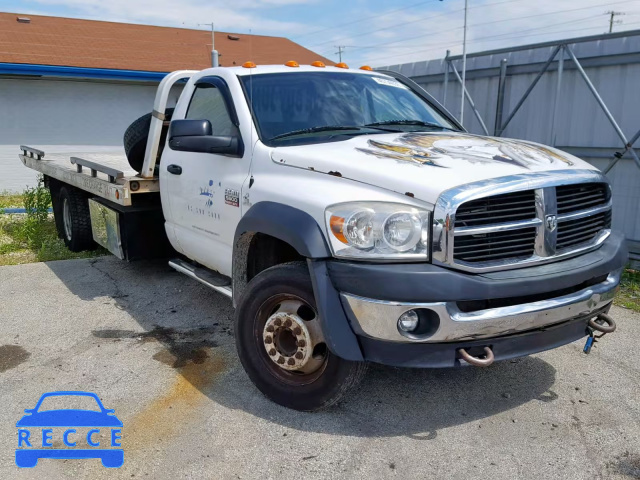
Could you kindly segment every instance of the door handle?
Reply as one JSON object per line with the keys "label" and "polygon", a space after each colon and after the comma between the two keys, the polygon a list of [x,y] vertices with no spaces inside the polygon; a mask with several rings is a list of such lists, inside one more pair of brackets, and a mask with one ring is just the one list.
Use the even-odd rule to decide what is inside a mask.
{"label": "door handle", "polygon": [[181,166],[173,164],[171,164],[167,166],[167,171],[172,174],[176,175],[180,175],[182,173],[182,169]]}

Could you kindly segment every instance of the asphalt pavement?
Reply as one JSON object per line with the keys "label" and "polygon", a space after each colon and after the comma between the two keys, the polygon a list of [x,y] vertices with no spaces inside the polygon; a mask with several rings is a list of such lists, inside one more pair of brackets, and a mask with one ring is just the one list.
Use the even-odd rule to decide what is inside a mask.
{"label": "asphalt pavement", "polygon": [[[619,308],[611,310],[619,329],[598,342],[589,356],[582,354],[583,341],[522,359],[497,363],[487,369],[423,370],[371,366],[361,386],[337,406],[319,413],[299,413],[271,403],[250,383],[236,356],[233,337],[233,309],[229,299],[171,270],[164,262],[125,263],[113,257],[89,259],[0,267],[0,478],[270,478],[277,479],[356,478],[489,478],[493,479],[640,478],[640,314]],[[123,467],[106,470],[98,460],[41,459],[34,469],[18,469],[14,462],[18,438],[16,423],[45,391],[80,390],[95,392],[122,421]]]}

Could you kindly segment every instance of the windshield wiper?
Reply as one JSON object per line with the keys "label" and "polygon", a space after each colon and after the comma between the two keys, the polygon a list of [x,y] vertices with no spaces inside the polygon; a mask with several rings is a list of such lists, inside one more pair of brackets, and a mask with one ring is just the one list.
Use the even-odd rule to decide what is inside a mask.
{"label": "windshield wiper", "polygon": [[455,129],[443,126],[439,124],[432,122],[427,122],[420,120],[389,120],[387,121],[376,122],[364,125],[366,127],[386,126],[399,125],[421,126],[423,127],[436,128],[454,131],[458,131]]}
{"label": "windshield wiper", "polygon": [[359,126],[339,126],[320,126],[297,130],[292,131],[277,135],[271,138],[270,140],[274,140],[287,137],[306,134],[327,131],[357,130],[358,131],[363,128]]}

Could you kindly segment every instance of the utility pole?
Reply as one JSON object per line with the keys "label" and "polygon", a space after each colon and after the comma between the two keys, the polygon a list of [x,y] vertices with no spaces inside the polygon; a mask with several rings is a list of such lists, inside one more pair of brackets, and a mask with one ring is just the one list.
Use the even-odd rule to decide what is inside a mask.
{"label": "utility pole", "polygon": [[616,16],[621,16],[626,14],[623,12],[618,12],[610,10],[610,11],[605,12],[605,14],[610,16],[609,23],[609,33],[612,33],[614,23],[615,24],[621,24],[622,20],[613,21]]}
{"label": "utility pole", "polygon": [[346,47],[344,46],[336,46],[337,49],[338,47],[338,52],[335,53],[339,55],[339,62],[342,63],[342,54]]}
{"label": "utility pole", "polygon": [[210,26],[211,28],[211,37],[212,41],[211,52],[212,66],[214,67],[218,67],[219,65],[219,54],[217,50],[215,50],[214,26],[214,25],[213,21],[212,23],[208,23],[198,24],[200,26]]}
{"label": "utility pole", "polygon": [[469,0],[465,0],[464,15],[463,42],[462,74],[462,90],[461,97],[460,120],[460,124],[463,125],[464,116],[464,112],[466,84],[466,49],[467,27],[468,1]]}

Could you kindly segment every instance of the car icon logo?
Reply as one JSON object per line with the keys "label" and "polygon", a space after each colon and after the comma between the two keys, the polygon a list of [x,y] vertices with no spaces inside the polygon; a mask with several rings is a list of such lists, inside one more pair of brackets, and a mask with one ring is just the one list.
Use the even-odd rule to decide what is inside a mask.
{"label": "car icon logo", "polygon": [[[25,415],[15,424],[18,428],[18,447],[15,452],[15,461],[17,466],[23,468],[35,467],[41,458],[64,459],[82,459],[99,458],[105,468],[117,468],[123,465],[124,457],[120,442],[122,437],[121,433],[123,424],[114,414],[114,410],[105,408],[96,393],[77,391],[58,391],[43,394],[33,409],[25,409]],[[43,402],[51,403],[54,398],[56,404],[79,399],[89,403],[92,409],[63,408],[47,409]],[[61,443],[67,448],[59,448]],[[103,437],[108,434],[106,442]]]}

